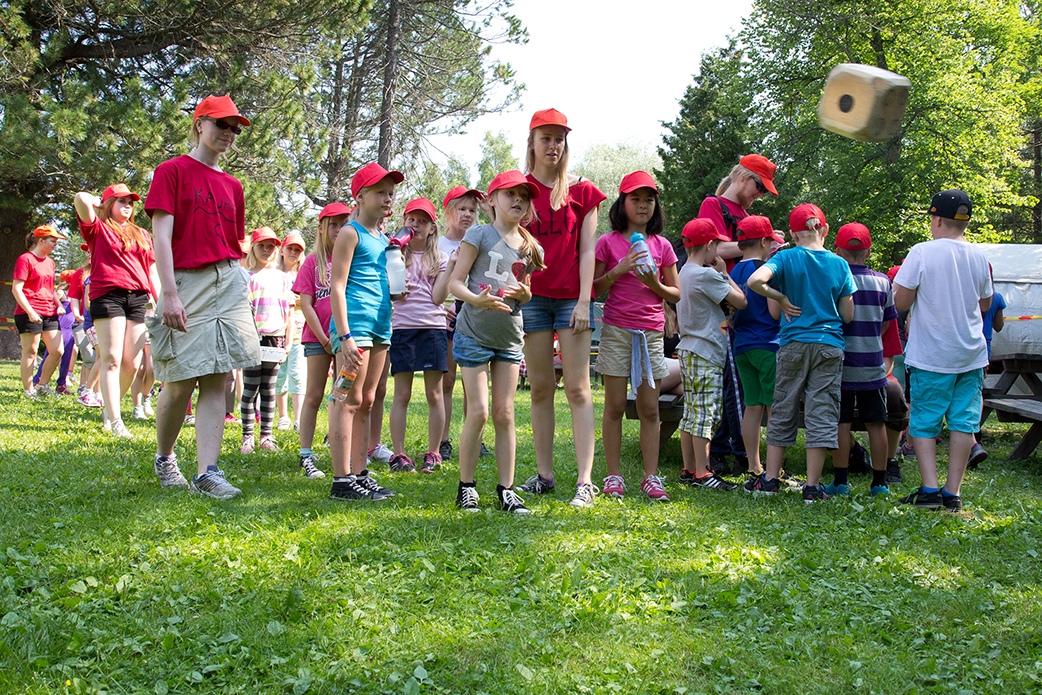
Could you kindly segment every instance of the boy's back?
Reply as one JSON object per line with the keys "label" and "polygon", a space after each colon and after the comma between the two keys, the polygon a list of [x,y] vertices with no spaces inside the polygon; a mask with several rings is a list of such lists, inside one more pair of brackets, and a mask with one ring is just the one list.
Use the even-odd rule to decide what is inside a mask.
{"label": "boy's back", "polygon": [[677,349],[692,352],[721,367],[726,361],[727,339],[719,327],[725,318],[719,303],[730,293],[730,284],[725,276],[713,268],[687,263],[681,270],[679,276],[681,299],[677,306],[678,324],[681,338]]}
{"label": "boy's back", "polygon": [[988,365],[987,348],[983,333],[980,300],[991,296],[992,290],[987,260],[979,250],[967,242],[942,238],[918,244],[911,249],[894,280],[895,284],[918,291],[910,314],[909,337],[905,360],[908,365],[939,373],[958,374]]}
{"label": "boy's back", "polygon": [[854,319],[843,326],[845,340],[842,385],[843,390],[870,390],[886,387],[886,371],[883,360],[882,332],[884,325],[897,318],[890,281],[885,275],[871,270],[865,265],[850,265],[850,269],[857,289],[853,296],[854,308]]}
{"label": "boy's back", "polygon": [[746,308],[737,311],[733,319],[734,331],[734,353],[737,355],[756,348],[777,351],[779,344],[779,321],[771,316],[768,307],[767,298],[749,289],[746,281],[765,261],[757,259],[745,259],[736,264],[730,273],[733,280],[742,290],[746,297],[748,304]]}
{"label": "boy's back", "polygon": [[843,323],[838,308],[839,299],[853,294],[857,289],[847,263],[828,250],[811,250],[798,246],[780,252],[764,264],[773,272],[773,278],[769,284],[785,294],[793,304],[801,308],[801,315],[791,320],[781,320],[780,345],[792,342],[820,343],[844,348]]}

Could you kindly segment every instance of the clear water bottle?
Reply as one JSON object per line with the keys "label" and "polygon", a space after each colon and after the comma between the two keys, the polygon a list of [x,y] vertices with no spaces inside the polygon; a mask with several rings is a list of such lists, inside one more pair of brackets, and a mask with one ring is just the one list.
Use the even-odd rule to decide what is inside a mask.
{"label": "clear water bottle", "polygon": [[406,281],[406,268],[402,254],[401,247],[393,243],[386,248],[386,270],[388,278],[389,289],[392,299],[405,293],[407,288]]}
{"label": "clear water bottle", "polygon": [[[344,402],[354,383],[357,377],[358,372],[358,368],[353,366],[346,362],[333,384],[330,397],[337,402]],[[360,348],[358,351],[361,356],[362,352]]]}
{"label": "clear water bottle", "polygon": [[641,273],[652,273],[656,272],[656,265],[651,255],[650,249],[645,237],[642,233],[633,233],[631,236],[631,247],[636,247],[637,252],[643,252],[646,256],[639,261],[635,269]]}

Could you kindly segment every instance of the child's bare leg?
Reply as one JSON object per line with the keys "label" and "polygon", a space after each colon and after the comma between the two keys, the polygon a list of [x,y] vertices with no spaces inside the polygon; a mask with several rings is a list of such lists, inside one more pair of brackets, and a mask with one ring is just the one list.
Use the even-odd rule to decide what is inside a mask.
{"label": "child's bare leg", "polygon": [[407,413],[411,395],[414,372],[408,371],[393,374],[395,388],[390,415],[389,426],[393,452],[397,455],[404,453],[404,440],[407,422]]}
{"label": "child's bare leg", "polygon": [[701,478],[712,474],[709,464],[709,457],[710,439],[697,436],[691,436],[693,452],[694,466],[695,464],[694,472],[696,477]]}
{"label": "child's bare leg", "polygon": [[909,435],[915,451],[923,487],[939,488],[936,466],[936,441],[934,437],[917,437]]}
{"label": "child's bare leg", "polygon": [[[652,388],[645,382],[640,385],[637,390],[636,404],[640,425],[640,443],[644,467],[645,475],[657,475],[658,469],[660,435],[659,402],[660,389]],[[620,423],[620,439],[621,437],[621,421]]]}
{"label": "child's bare leg", "polygon": [[[427,452],[438,453],[442,433],[445,426],[445,410],[443,400],[442,384],[443,372],[439,371],[424,371],[424,380],[429,413],[428,420],[428,443]],[[395,395],[397,396],[397,381],[396,383]]]}
{"label": "child's bare leg", "polygon": [[768,444],[767,451],[767,456],[765,477],[769,480],[778,479],[782,468],[786,451],[786,447]]}
{"label": "child's bare leg", "polygon": [[622,425],[626,404],[627,378],[603,375],[604,389],[604,408],[602,418],[602,440],[607,471],[608,475],[621,475],[621,451]]}
{"label": "child's bare leg", "polygon": [[973,433],[950,431],[950,439],[948,469],[944,487],[950,494],[960,495],[961,486],[972,447],[976,440]]}
{"label": "child's bare leg", "polygon": [[746,405],[742,425],[742,437],[748,460],[749,470],[757,475],[763,472],[760,455],[761,425],[763,415],[766,405]]}
{"label": "child's bare leg", "polygon": [[[851,449],[853,445],[853,440],[851,432],[852,423],[839,423],[838,430],[838,447],[832,452],[833,469],[847,469],[849,466],[849,458]],[[846,481],[846,471],[842,474],[837,473],[837,482],[841,479]]]}
{"label": "child's bare leg", "polygon": [[460,436],[459,447],[460,482],[473,484],[480,451],[481,436],[488,418],[488,364],[477,367],[460,367],[465,388],[465,397],[469,401],[468,410]]}
{"label": "child's bare leg", "polygon": [[381,382],[386,385],[386,372],[384,368],[386,363],[387,345],[382,344],[363,349],[363,364],[359,372],[356,384],[362,383],[360,401],[354,415],[351,444],[351,469],[353,473],[359,474],[366,470],[370,433],[369,423]]}
{"label": "child's bare leg", "polygon": [[819,486],[821,474],[828,449],[824,447],[812,447],[806,449],[807,465],[807,486],[812,487]]}
{"label": "child's bare leg", "polygon": [[885,423],[880,422],[878,423],[866,423],[865,426],[868,433],[869,445],[872,468],[877,471],[885,471],[886,466],[889,442]]}
{"label": "child's bare leg", "polygon": [[491,362],[492,386],[490,408],[495,430],[495,455],[500,486],[509,488],[513,486],[515,467],[516,441],[514,415],[514,401],[519,371],[519,364],[508,362]]}

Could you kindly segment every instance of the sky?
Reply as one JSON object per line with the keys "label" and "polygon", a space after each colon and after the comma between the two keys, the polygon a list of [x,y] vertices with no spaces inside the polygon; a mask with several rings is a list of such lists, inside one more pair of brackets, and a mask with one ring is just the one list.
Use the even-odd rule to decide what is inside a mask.
{"label": "sky", "polygon": [[699,67],[702,52],[725,44],[727,36],[736,33],[751,8],[752,0],[725,0],[719,3],[702,0],[645,0],[637,3],[612,0],[515,0],[513,11],[530,33],[527,45],[494,45],[492,57],[514,67],[517,81],[525,85],[520,102],[505,113],[487,115],[468,125],[466,135],[440,136],[432,140],[428,152],[432,160],[442,163],[453,153],[474,169],[481,156],[480,143],[486,131],[505,131],[519,160],[523,154],[531,115],[538,110],[554,107],[565,114],[572,129],[568,139],[574,163],[590,145],[599,143],[659,146],[663,131],[661,122],[674,120],[679,112],[679,102]]}

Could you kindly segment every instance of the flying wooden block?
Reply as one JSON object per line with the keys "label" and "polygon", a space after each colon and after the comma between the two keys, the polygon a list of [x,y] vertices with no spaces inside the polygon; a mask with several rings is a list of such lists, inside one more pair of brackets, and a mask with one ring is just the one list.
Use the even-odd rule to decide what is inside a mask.
{"label": "flying wooden block", "polygon": [[898,133],[907,105],[911,84],[908,79],[895,73],[869,65],[846,63],[835,66],[828,76],[818,108],[819,124],[826,129],[853,139],[868,142],[886,142]]}

